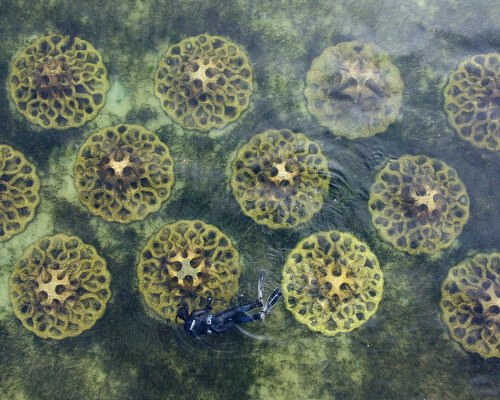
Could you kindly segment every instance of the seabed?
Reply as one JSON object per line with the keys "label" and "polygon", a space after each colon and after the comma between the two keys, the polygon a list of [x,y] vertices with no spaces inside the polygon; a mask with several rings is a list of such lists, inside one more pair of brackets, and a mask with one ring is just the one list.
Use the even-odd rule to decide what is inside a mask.
{"label": "seabed", "polygon": [[[447,125],[442,93],[449,75],[462,60],[475,54],[500,52],[500,4],[489,1],[318,1],[132,1],[50,1],[4,0],[0,4],[0,142],[20,150],[36,167],[42,181],[41,200],[34,219],[23,232],[0,244],[0,399],[32,400],[55,399],[290,399],[371,400],[377,399],[432,400],[500,399],[500,360],[468,353],[450,337],[439,307],[441,284],[450,268],[475,253],[499,251],[500,225],[500,154],[471,146]],[[354,331],[330,337],[307,330],[280,302],[262,324],[195,342],[180,327],[154,316],[139,291],[136,270],[141,248],[162,225],[182,219],[199,219],[216,226],[230,238],[239,253],[242,270],[239,292],[232,302],[253,301],[260,269],[268,270],[266,292],[279,285],[287,254],[302,239],[316,232],[334,229],[349,232],[368,244],[379,260],[384,276],[384,293],[376,314]],[[14,264],[28,245],[56,232],[80,236],[106,259],[111,276],[112,297],[101,320],[79,336],[59,341],[39,338],[24,328],[14,314],[9,299],[9,276]],[[408,154],[424,154],[451,164],[465,184],[470,198],[470,219],[453,245],[433,255],[409,255],[378,239],[367,205],[371,183],[384,162]],[[171,151],[176,179],[171,198],[145,219],[125,225],[103,221],[80,203],[73,181],[73,165],[80,147],[93,132],[118,123],[139,124],[156,133]],[[323,208],[308,222],[291,229],[273,230],[255,223],[241,212],[229,186],[230,163],[237,149],[258,132],[284,128],[303,133],[319,144],[330,165],[331,183]],[[350,39],[374,43],[389,53],[404,82],[403,104],[397,120],[386,131],[369,138],[349,140],[332,135],[309,114],[303,92],[307,70],[325,48]],[[185,130],[166,115],[154,94],[154,78],[159,59],[172,44],[202,33],[226,37],[245,48],[254,72],[254,90],[249,107],[236,122],[208,134]],[[11,101],[7,81],[11,62],[22,49],[38,37],[54,33],[75,35],[88,41],[101,52],[111,86],[104,105],[95,119],[78,128],[48,131],[28,122]]]}

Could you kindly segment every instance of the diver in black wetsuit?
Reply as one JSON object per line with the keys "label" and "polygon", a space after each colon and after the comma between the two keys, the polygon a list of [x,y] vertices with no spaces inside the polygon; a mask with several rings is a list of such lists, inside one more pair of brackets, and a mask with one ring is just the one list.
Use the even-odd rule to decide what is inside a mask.
{"label": "diver in black wetsuit", "polygon": [[[217,314],[210,314],[212,298],[208,296],[206,308],[193,311],[189,316],[188,309],[184,307],[178,310],[177,317],[181,318],[184,322],[184,330],[193,336],[198,338],[202,335],[215,333],[220,335],[238,324],[245,323],[257,320],[262,321],[270,310],[282,296],[282,292],[278,287],[273,291],[264,305],[262,301],[262,291],[264,279],[264,271],[262,271],[259,279],[258,292],[259,299],[252,303],[242,305],[225,310]],[[255,307],[262,307],[262,311],[251,315],[245,314]]]}

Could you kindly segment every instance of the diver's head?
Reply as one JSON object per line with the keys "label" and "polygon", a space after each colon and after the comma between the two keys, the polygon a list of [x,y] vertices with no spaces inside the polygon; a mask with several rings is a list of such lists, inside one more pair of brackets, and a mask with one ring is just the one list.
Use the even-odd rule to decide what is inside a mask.
{"label": "diver's head", "polygon": [[176,317],[180,318],[184,321],[186,321],[187,320],[189,316],[188,311],[186,307],[183,307],[178,310]]}

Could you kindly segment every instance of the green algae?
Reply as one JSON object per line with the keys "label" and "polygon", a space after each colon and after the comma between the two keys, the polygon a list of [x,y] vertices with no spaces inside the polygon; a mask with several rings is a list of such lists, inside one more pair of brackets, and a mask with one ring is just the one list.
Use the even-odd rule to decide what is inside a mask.
{"label": "green algae", "polygon": [[[450,266],[459,263],[471,248],[491,251],[498,247],[499,161],[497,154],[485,154],[460,140],[446,124],[441,93],[447,77],[462,58],[500,48],[497,5],[487,1],[384,1],[262,1],[235,0],[230,7],[217,1],[172,1],[148,0],[124,2],[84,0],[76,2],[11,0],[0,3],[0,95],[0,140],[19,149],[38,167],[42,181],[41,202],[35,218],[22,233],[0,246],[0,398],[147,399],[289,398],[306,399],[493,399],[499,396],[499,360],[483,360],[462,350],[449,336],[439,314],[440,284]],[[374,317],[354,332],[326,339],[296,322],[280,303],[262,324],[243,327],[251,333],[273,338],[269,341],[255,340],[237,331],[201,342],[193,341],[175,326],[151,317],[142,302],[135,276],[137,257],[147,238],[167,222],[199,218],[218,227],[231,238],[241,256],[240,302],[254,300],[256,280],[261,267],[270,271],[265,293],[278,285],[286,256],[299,240],[321,230],[337,229],[349,231],[367,243],[379,259],[385,280],[384,296]],[[112,297],[102,318],[80,337],[57,343],[36,338],[15,319],[4,293],[11,266],[29,244],[57,231],[79,235],[105,258],[112,276]],[[377,169],[365,160],[380,148],[384,159],[417,152],[442,159],[456,168],[471,197],[471,219],[457,243],[433,257],[404,255],[378,239],[367,209],[368,191]],[[234,151],[256,133],[272,128],[304,132],[311,140],[318,141],[329,162],[332,183],[323,208],[309,223],[285,233],[258,226],[240,212],[237,202],[232,198],[226,172]],[[119,123],[138,123],[158,134],[174,157],[176,178],[171,200],[153,215],[124,227],[91,215],[79,201],[72,182],[72,168],[78,147],[96,130]],[[92,43],[102,54],[110,78],[112,98],[95,119],[77,130],[43,132],[30,124],[10,104],[6,83],[10,62],[21,48],[38,36],[51,33],[74,34]],[[229,38],[246,48],[254,70],[256,88],[249,107],[239,120],[210,137],[184,131],[161,110],[154,94],[154,74],[159,59],[172,43],[203,32]],[[353,143],[331,137],[307,111],[304,95],[305,75],[313,59],[327,47],[348,39],[373,42],[389,53],[406,84],[401,118],[382,134]]]}

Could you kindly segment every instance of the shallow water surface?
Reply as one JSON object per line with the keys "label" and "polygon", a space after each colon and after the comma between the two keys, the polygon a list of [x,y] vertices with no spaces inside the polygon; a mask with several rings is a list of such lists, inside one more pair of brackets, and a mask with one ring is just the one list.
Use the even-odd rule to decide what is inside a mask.
{"label": "shallow water surface", "polygon": [[[489,1],[366,1],[188,1],[132,0],[125,1],[4,0],[0,5],[0,143],[14,147],[36,166],[42,182],[40,206],[25,231],[0,244],[0,399],[367,399],[461,399],[500,399],[500,360],[469,353],[450,337],[440,311],[441,285],[451,267],[477,252],[499,252],[500,231],[500,153],[478,148],[461,139],[447,123],[442,94],[449,75],[461,61],[476,54],[500,52],[500,4]],[[148,238],[166,224],[182,219],[199,219],[217,227],[229,237],[240,255],[241,273],[239,289],[231,304],[253,301],[260,269],[267,269],[266,294],[281,283],[281,271],[288,253],[303,239],[316,232],[334,229],[351,233],[367,244],[378,258],[384,275],[384,292],[377,312],[362,327],[329,338],[297,322],[281,301],[263,323],[246,325],[222,336],[193,340],[179,326],[159,318],[146,304],[138,288],[137,263]],[[104,314],[93,327],[78,336],[59,341],[38,338],[15,317],[9,298],[9,275],[26,248],[43,237],[58,233],[74,234],[93,246],[106,261],[111,277],[111,297]],[[470,219],[451,246],[432,255],[409,255],[378,238],[367,205],[374,177],[387,161],[407,154],[420,154],[441,159],[456,170],[470,197]],[[175,182],[171,197],[145,219],[127,224],[108,222],[90,213],[80,201],[73,182],[73,168],[80,146],[97,130],[122,123],[138,124],[157,134],[170,150],[174,163]],[[290,229],[273,230],[244,215],[230,190],[231,163],[238,148],[259,132],[285,128],[302,133],[319,145],[328,162],[330,186],[322,208],[311,220]],[[309,113],[304,93],[306,74],[312,62],[326,48],[352,39],[373,43],[388,52],[404,83],[403,104],[396,121],[384,132],[371,137],[349,140],[335,136]],[[225,37],[245,49],[253,69],[254,91],[248,108],[234,123],[208,133],[186,130],[163,111],[154,92],[154,79],[159,60],[172,44],[203,33]],[[52,33],[69,34],[89,41],[102,55],[111,87],[97,117],[80,127],[63,130],[44,129],[32,124],[13,106],[8,83],[11,64],[23,48],[38,38]]]}

